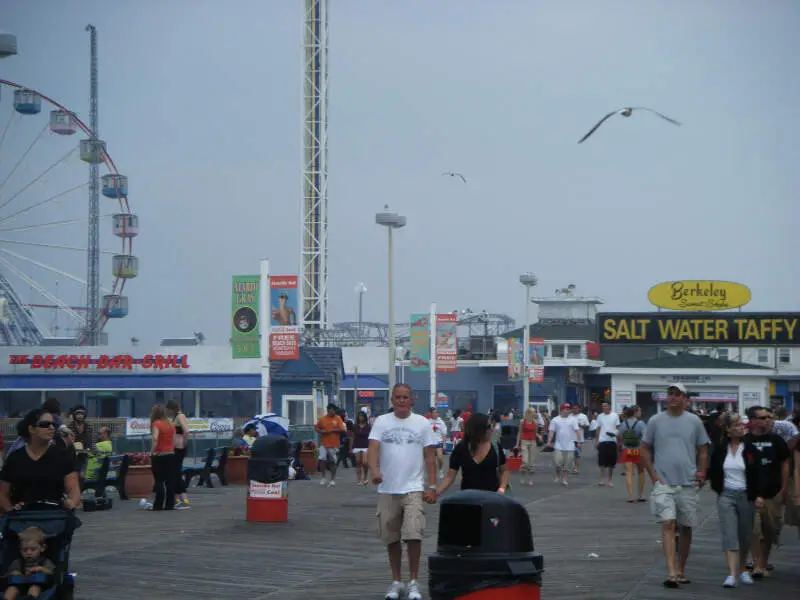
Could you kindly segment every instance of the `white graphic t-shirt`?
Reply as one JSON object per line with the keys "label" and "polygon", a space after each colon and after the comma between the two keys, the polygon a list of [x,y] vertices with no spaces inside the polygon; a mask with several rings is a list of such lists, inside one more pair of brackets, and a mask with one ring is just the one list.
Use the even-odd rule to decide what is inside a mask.
{"label": "white graphic t-shirt", "polygon": [[435,419],[432,418],[428,420],[432,426],[435,433],[441,438],[440,441],[442,443],[447,435],[448,431],[447,427],[444,421],[440,417]]}
{"label": "white graphic t-shirt", "polygon": [[413,413],[405,419],[399,419],[392,412],[378,417],[371,428],[369,439],[380,442],[379,455],[379,470],[384,480],[378,487],[378,494],[406,494],[412,492],[422,492],[425,488],[425,468],[423,452],[425,447],[438,445],[442,439],[433,429],[429,420],[423,416]]}

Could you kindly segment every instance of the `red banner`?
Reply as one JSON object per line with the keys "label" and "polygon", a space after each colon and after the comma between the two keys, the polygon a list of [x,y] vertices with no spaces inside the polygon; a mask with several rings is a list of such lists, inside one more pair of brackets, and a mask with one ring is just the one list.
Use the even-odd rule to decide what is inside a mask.
{"label": "red banner", "polygon": [[280,332],[270,334],[270,360],[278,360],[282,361],[289,360],[299,360],[299,334],[295,332]]}
{"label": "red banner", "polygon": [[436,372],[456,372],[457,368],[458,351],[457,336],[457,325],[458,319],[456,314],[450,313],[436,315]]}

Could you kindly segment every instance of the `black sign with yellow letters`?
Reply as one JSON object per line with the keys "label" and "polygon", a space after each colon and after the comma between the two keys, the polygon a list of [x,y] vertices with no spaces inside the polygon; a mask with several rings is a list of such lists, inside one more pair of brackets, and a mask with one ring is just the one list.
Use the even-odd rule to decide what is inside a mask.
{"label": "black sign with yellow letters", "polygon": [[678,345],[729,346],[800,346],[800,313],[724,313],[702,312],[694,313],[650,312],[646,313],[600,313],[596,316],[598,327],[598,341],[602,344]]}

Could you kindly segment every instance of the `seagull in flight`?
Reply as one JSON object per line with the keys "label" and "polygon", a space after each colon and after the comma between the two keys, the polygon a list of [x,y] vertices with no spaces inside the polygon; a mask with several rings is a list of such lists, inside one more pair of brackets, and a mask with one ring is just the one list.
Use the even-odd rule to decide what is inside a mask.
{"label": "seagull in flight", "polygon": [[444,176],[456,177],[460,178],[466,185],[467,182],[465,178],[461,173],[455,172],[446,172],[441,174]]}
{"label": "seagull in flight", "polygon": [[607,120],[613,116],[618,115],[625,117],[630,117],[634,110],[641,110],[650,112],[675,125],[680,127],[681,123],[654,110],[646,107],[626,107],[621,109],[610,112],[605,116],[590,130],[578,141],[579,144],[583,142],[587,139]]}

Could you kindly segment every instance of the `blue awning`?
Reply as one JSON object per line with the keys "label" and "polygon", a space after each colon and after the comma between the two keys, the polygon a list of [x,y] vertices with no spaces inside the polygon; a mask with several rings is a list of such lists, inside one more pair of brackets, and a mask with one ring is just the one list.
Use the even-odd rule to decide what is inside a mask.
{"label": "blue awning", "polygon": [[[358,390],[388,390],[388,382],[381,378],[369,375],[358,375]],[[340,383],[340,389],[347,390],[355,390],[355,377],[351,375],[347,375]]]}

